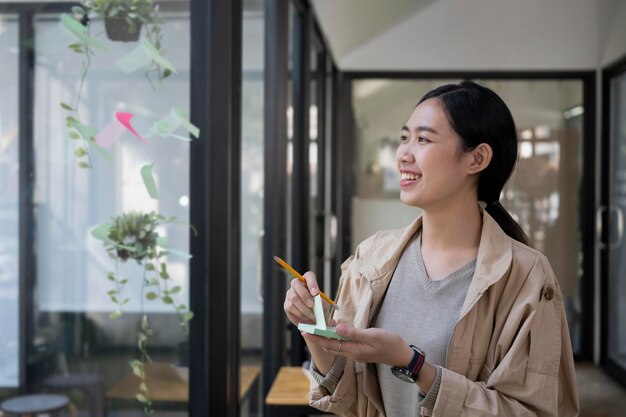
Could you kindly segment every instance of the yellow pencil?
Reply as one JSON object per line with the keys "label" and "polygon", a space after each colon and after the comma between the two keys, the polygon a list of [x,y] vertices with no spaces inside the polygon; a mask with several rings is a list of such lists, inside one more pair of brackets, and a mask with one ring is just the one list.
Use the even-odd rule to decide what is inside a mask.
{"label": "yellow pencil", "polygon": [[[306,279],[296,271],[292,267],[279,257],[275,256],[274,255],[274,259],[285,269],[293,276],[301,281],[306,284]],[[330,304],[334,309],[339,310],[339,306],[332,300],[322,292],[320,290],[319,294],[322,298]]]}

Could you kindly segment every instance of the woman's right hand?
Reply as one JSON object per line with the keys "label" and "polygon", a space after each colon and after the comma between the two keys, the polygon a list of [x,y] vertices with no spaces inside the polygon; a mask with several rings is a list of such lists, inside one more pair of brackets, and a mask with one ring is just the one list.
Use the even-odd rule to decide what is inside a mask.
{"label": "woman's right hand", "polygon": [[315,324],[315,316],[313,310],[314,302],[313,297],[319,294],[318,286],[315,274],[309,271],[303,275],[307,282],[306,285],[298,279],[294,278],[291,282],[291,288],[287,291],[284,303],[284,310],[291,322],[296,326],[300,323]]}

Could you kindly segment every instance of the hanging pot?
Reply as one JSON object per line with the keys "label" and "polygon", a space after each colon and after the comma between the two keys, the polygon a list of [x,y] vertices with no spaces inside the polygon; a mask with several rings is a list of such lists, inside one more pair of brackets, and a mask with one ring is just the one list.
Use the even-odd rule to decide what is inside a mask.
{"label": "hanging pot", "polygon": [[105,27],[108,38],[113,41],[130,42],[137,41],[141,32],[142,22],[139,22],[133,26],[134,31],[131,31],[131,27],[124,16],[105,17]]}

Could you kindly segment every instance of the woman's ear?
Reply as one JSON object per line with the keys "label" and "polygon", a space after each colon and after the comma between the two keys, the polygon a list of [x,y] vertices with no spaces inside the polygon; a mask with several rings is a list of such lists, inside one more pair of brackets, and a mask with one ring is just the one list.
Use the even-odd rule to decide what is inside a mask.
{"label": "woman's ear", "polygon": [[471,174],[479,173],[488,167],[493,156],[493,152],[491,146],[485,143],[482,143],[479,145],[470,152],[470,163],[468,169],[468,173]]}

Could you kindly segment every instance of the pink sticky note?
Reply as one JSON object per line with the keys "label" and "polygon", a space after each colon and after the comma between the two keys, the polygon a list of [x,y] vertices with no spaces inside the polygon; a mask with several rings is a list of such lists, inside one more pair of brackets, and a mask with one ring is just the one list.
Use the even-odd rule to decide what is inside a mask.
{"label": "pink sticky note", "polygon": [[130,120],[135,116],[131,113],[121,112],[116,112],[115,115],[116,119],[129,131],[140,140],[147,145],[147,141],[143,138],[139,134],[131,125]]}
{"label": "pink sticky note", "polygon": [[104,148],[109,147],[119,140],[120,136],[127,130],[118,120],[114,120],[98,133],[95,138],[96,143],[100,146]]}

